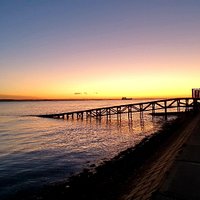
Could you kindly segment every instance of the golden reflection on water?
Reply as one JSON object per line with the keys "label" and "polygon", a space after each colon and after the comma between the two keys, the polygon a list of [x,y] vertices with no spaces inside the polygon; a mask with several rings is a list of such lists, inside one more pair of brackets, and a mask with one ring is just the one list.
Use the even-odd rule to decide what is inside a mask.
{"label": "golden reflection on water", "polygon": [[[134,113],[130,118],[125,114],[118,116],[112,116],[109,118],[104,117],[100,120],[95,118],[79,120],[74,119],[64,120],[49,119],[27,116],[27,113],[31,114],[44,112],[49,113],[51,110],[51,106],[54,105],[54,110],[59,109],[59,105],[64,110],[63,106],[68,103],[60,103],[50,102],[49,107],[43,102],[36,104],[31,103],[17,104],[15,112],[14,109],[14,104],[8,104],[7,113],[5,107],[0,115],[0,171],[1,169],[0,179],[4,180],[8,183],[4,190],[16,187],[20,184],[24,185],[29,184],[38,185],[44,182],[61,180],[65,177],[69,177],[73,173],[78,172],[92,164],[98,164],[115,156],[120,152],[135,145],[143,138],[153,133],[160,128],[163,123],[163,118],[159,117],[151,118],[153,117],[145,113],[142,117],[139,113]],[[82,107],[80,101],[78,105],[70,103],[69,108],[72,109],[72,106]],[[14,176],[20,183],[13,182],[12,179]],[[24,174],[25,170],[30,173]],[[24,179],[20,180],[22,176]],[[101,107],[99,105],[95,107]]]}
{"label": "golden reflection on water", "polygon": [[[159,126],[158,120],[154,122],[150,121],[150,116],[146,115],[138,118],[136,113],[135,116],[131,118],[127,119],[127,117],[123,115],[119,118],[113,116],[110,118],[95,119],[81,120],[75,120],[71,119],[66,122],[68,124],[73,123],[74,125],[83,127],[85,128],[81,130],[82,134],[78,136],[73,136],[78,139],[72,142],[76,143],[79,149],[83,148],[86,149],[86,147],[91,150],[94,150],[94,142],[97,147],[101,148],[101,146],[108,148],[109,154],[113,156],[113,152],[118,153],[118,152],[127,148],[137,143],[144,137],[148,135],[153,133],[157,128],[158,130]],[[74,134],[76,134],[76,130],[73,130]]]}
{"label": "golden reflection on water", "polygon": [[[44,119],[33,117],[15,118],[14,123],[8,128],[4,127],[4,131],[5,137],[1,137],[1,152],[8,153],[19,153],[35,151],[50,150],[55,149],[59,151],[77,152],[85,151],[94,152],[101,155],[101,151],[105,152],[101,156],[109,156],[109,158],[120,151],[136,144],[144,137],[152,133],[158,129],[161,123],[158,119],[153,120],[151,116],[145,115],[141,116],[136,113],[130,119],[125,115],[120,116],[120,118],[116,116],[112,116],[109,118],[82,120],[66,120]],[[6,123],[6,119],[4,118],[3,124],[10,123],[10,118]],[[106,149],[106,155],[104,147]]]}

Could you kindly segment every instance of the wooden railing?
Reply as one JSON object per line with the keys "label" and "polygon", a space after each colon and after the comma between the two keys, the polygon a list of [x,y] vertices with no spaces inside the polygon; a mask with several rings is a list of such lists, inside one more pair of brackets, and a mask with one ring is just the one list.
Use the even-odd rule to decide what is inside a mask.
{"label": "wooden railing", "polygon": [[62,113],[40,115],[37,116],[41,117],[63,119],[75,118],[79,119],[95,117],[96,118],[100,118],[104,116],[109,117],[112,115],[119,115],[127,113],[129,118],[132,114],[133,113],[138,112],[142,113],[148,111],[150,111],[153,115],[156,114],[157,109],[158,110],[163,110],[164,114],[168,114],[169,109],[175,108],[177,113],[179,113],[183,107],[185,112],[192,110],[195,111],[199,111],[200,106],[200,99],[192,98],[175,98],[173,99],[166,99],[153,101],[130,104],[127,104],[115,106],[99,108],[77,111]]}

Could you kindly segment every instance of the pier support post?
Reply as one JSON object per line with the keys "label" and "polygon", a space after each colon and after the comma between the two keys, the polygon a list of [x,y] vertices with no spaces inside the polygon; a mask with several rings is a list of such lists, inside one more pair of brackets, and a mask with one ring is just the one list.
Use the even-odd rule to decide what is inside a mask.
{"label": "pier support post", "polygon": [[132,121],[132,109],[130,105],[128,108],[128,119],[130,120],[131,119]]}
{"label": "pier support post", "polygon": [[152,103],[152,113],[154,116],[155,112],[155,103]]}
{"label": "pier support post", "polygon": [[177,112],[180,112],[180,100],[177,100]]}
{"label": "pier support post", "polygon": [[198,112],[198,103],[196,98],[194,98],[193,101],[193,108],[194,112]]}
{"label": "pier support post", "polygon": [[164,104],[165,114],[165,120],[167,120],[167,102],[165,100]]}
{"label": "pier support post", "polygon": [[[186,106],[185,111],[188,112],[189,110],[189,101],[190,100],[186,99]],[[194,98],[193,101],[193,108],[194,110],[194,106],[195,102],[194,104]]]}
{"label": "pier support post", "polygon": [[164,104],[165,114],[167,114],[167,102],[165,100]]}

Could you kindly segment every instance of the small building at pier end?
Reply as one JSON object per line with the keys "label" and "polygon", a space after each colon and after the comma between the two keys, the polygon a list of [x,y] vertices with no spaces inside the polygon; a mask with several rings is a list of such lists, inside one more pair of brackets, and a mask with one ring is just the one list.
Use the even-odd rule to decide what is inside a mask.
{"label": "small building at pier end", "polygon": [[193,88],[192,91],[192,98],[200,98],[200,88]]}

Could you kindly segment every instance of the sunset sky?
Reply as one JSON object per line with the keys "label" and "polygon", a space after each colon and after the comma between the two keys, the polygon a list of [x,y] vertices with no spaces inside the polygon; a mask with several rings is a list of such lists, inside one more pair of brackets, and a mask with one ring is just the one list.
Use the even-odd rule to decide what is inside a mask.
{"label": "sunset sky", "polygon": [[0,0],[0,98],[121,98],[122,96],[133,97],[176,97],[191,96],[191,88],[200,87],[200,0],[194,0],[70,0]]}

